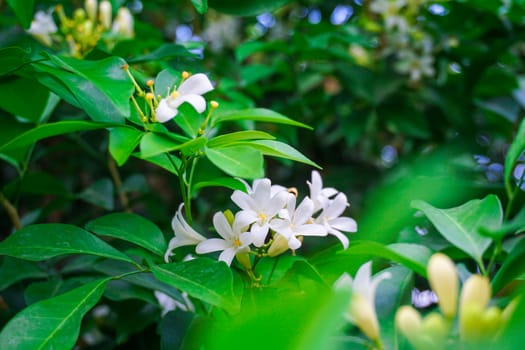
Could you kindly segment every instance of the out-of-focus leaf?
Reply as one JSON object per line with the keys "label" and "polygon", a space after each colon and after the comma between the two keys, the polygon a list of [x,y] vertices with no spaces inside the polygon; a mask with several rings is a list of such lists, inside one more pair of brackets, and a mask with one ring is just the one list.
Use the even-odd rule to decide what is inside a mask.
{"label": "out-of-focus leaf", "polygon": [[482,265],[482,255],[491,243],[491,239],[480,234],[478,230],[482,227],[491,228],[496,228],[500,226],[502,222],[503,216],[501,205],[498,198],[494,195],[489,195],[482,200],[476,199],[454,208],[448,209],[438,209],[423,201],[417,200],[412,202],[412,207],[421,210],[447,240],[476,260],[478,264]]}
{"label": "out-of-focus leaf", "polygon": [[242,68],[241,73],[241,85],[245,86],[256,83],[262,80],[271,76],[276,73],[276,66],[271,66],[260,64],[252,64]]}
{"label": "out-of-focus leaf", "polygon": [[252,16],[267,12],[271,12],[281,7],[290,2],[290,0],[255,0],[247,2],[242,2],[242,3],[231,0],[208,0],[208,6],[220,12],[223,12],[231,15],[244,16]]}
{"label": "out-of-focus leaf", "polygon": [[7,0],[8,5],[12,8],[18,19],[21,25],[25,29],[29,29],[30,25],[33,18],[34,4],[35,0]]}
{"label": "out-of-focus leaf", "polygon": [[154,296],[152,291],[132,284],[122,280],[113,280],[108,283],[104,296],[111,300],[116,301],[121,301],[125,300],[134,299],[145,301],[146,303],[154,305],[158,303]]}
{"label": "out-of-focus leaf", "polygon": [[512,250],[506,258],[491,282],[492,286],[493,292],[496,293],[517,277],[522,275],[525,271],[525,240],[521,240]]}
{"label": "out-of-focus leaf", "polygon": [[238,121],[251,120],[255,121],[289,125],[311,129],[311,127],[305,124],[295,121],[276,112],[271,110],[259,108],[250,109],[234,111],[230,111],[224,112],[216,111],[212,117],[213,124],[231,121]]}
{"label": "out-of-focus leaf", "polygon": [[[195,54],[190,52],[188,49],[181,45],[175,44],[163,44],[151,52],[147,54],[141,55],[127,59],[131,63],[139,63],[143,62],[154,61],[168,58],[179,57],[186,57],[195,58],[196,56]],[[164,94],[166,91],[157,91],[157,93]]]}
{"label": "out-of-focus leaf", "polygon": [[244,190],[246,186],[239,181],[233,178],[229,177],[223,177],[219,178],[215,178],[205,181],[201,181],[194,183],[192,188],[195,190],[198,190],[205,187],[225,187],[234,190]]}
{"label": "out-of-focus leaf", "polygon": [[108,178],[103,178],[90,185],[90,186],[76,196],[78,198],[107,210],[114,210],[114,187],[112,181]]}
{"label": "out-of-focus leaf", "polygon": [[191,0],[192,3],[198,13],[202,14],[206,13],[208,7],[207,0]]}
{"label": "out-of-focus leaf", "polygon": [[83,317],[99,300],[103,293],[109,278],[97,280],[56,297],[38,302],[24,309],[8,322],[0,334],[0,348],[5,350],[64,349],[64,350],[73,348],[79,334],[81,321]]}
{"label": "out-of-focus leaf", "polygon": [[30,61],[29,55],[26,51],[19,47],[9,47],[5,48],[0,48],[0,76],[8,74],[14,71]]}
{"label": "out-of-focus leaf", "polygon": [[113,57],[95,61],[79,60],[47,54],[48,60],[33,62],[32,65],[38,73],[37,78],[40,82],[68,102],[84,110],[94,121],[123,123],[126,117],[130,115],[129,99],[134,90],[133,84],[123,68],[127,63],[121,58]]}
{"label": "out-of-focus leaf", "polygon": [[188,136],[192,138],[196,138],[199,134],[200,128],[205,119],[205,117],[197,112],[189,103],[183,103],[178,109],[179,113],[173,120],[186,134]]}
{"label": "out-of-focus leaf", "polygon": [[231,146],[233,147],[211,148],[206,148],[205,151],[206,156],[213,164],[226,173],[231,176],[252,179],[260,178],[264,176],[263,161],[263,156],[261,152],[248,146]]}
{"label": "out-of-focus leaf", "polygon": [[508,234],[512,234],[521,232],[525,231],[525,206],[509,221],[504,223],[500,227],[494,228],[487,228],[483,227],[478,231],[482,234],[495,240],[500,240],[504,238]]}
{"label": "out-of-focus leaf", "polygon": [[510,197],[512,196],[512,192],[513,172],[516,162],[525,149],[525,118],[521,122],[513,142],[512,143],[509,148],[505,159],[504,176],[505,186],[507,191],[507,195]]}
{"label": "out-of-focus leaf", "polygon": [[44,87],[36,81],[26,78],[19,78],[11,80],[0,81],[0,108],[16,116],[18,116],[32,122],[38,122],[47,105],[50,93],[47,88]]}
{"label": "out-of-focus leaf", "polygon": [[46,260],[53,257],[71,254],[87,254],[133,263],[132,259],[85,230],[72,225],[64,224],[52,224],[38,224],[27,226],[12,234],[6,239],[0,243],[0,255],[5,255],[21,259],[36,261]]}
{"label": "out-of-focus leaf", "polygon": [[213,305],[232,310],[238,309],[239,303],[233,292],[233,276],[229,267],[222,262],[206,258],[198,258],[190,261],[152,266],[151,269],[154,275],[161,281],[177,288],[193,296]]}
{"label": "out-of-focus leaf", "polygon": [[2,277],[0,281],[0,291],[1,291],[18,282],[27,279],[44,278],[48,276],[48,273],[38,266],[37,263],[4,256],[2,260],[2,264],[0,267],[0,274]]}
{"label": "out-of-focus leaf", "polygon": [[164,256],[167,246],[166,241],[162,232],[155,224],[139,215],[128,213],[113,213],[98,218],[87,223],[85,228],[99,235],[112,237],[124,240],[138,245],[160,256]]}
{"label": "out-of-focus leaf", "polygon": [[65,188],[63,183],[58,178],[46,173],[37,171],[29,173],[22,179],[19,178],[5,186],[3,190],[7,196],[11,196],[18,192],[26,194],[47,195],[52,195],[65,197],[69,198],[73,197],[69,191]]}

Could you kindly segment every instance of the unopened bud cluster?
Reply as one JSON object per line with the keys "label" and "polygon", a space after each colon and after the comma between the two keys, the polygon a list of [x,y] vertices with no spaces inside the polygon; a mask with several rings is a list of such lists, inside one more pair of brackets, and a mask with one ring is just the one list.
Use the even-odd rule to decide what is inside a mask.
{"label": "unopened bud cluster", "polygon": [[454,334],[459,334],[459,340],[468,343],[485,343],[495,341],[505,326],[513,310],[513,301],[503,310],[495,306],[490,306],[491,296],[490,282],[487,277],[476,274],[470,276],[463,285],[459,294],[459,279],[457,270],[452,260],[442,253],[436,253],[430,259],[427,268],[427,274],[431,288],[438,297],[438,302],[441,313],[433,312],[423,317],[411,306],[402,306],[396,313],[396,325],[399,330],[416,349],[436,349],[445,348],[455,341]]}
{"label": "unopened bud cluster", "polygon": [[[117,11],[117,15],[113,18],[113,9],[110,1],[104,0],[99,3],[95,0],[86,0],[84,6],[74,10],[71,17],[67,17],[63,5],[57,5],[46,12],[42,11],[37,12],[27,32],[45,45],[51,47],[55,45],[68,53],[72,57],[81,58],[87,54],[102,40],[106,46],[110,48],[114,46],[116,42],[134,37],[134,19],[128,8],[120,7]],[[58,27],[53,17],[53,13],[58,19]]]}

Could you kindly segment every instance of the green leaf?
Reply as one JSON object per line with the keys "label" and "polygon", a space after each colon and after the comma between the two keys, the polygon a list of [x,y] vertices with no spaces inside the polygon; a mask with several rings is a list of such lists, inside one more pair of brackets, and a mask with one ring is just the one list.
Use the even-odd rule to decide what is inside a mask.
{"label": "green leaf", "polygon": [[255,121],[289,125],[303,128],[312,129],[311,127],[305,124],[295,121],[276,112],[271,110],[259,108],[255,108],[253,109],[249,109],[243,110],[222,112],[218,111],[212,116],[213,124],[222,123],[222,122],[239,121],[251,120]]}
{"label": "green leaf", "polygon": [[134,263],[132,259],[122,253],[90,233],[73,225],[49,223],[51,224],[38,224],[27,226],[12,234],[6,239],[0,243],[0,254],[22,259],[34,261],[40,261],[59,256],[71,254],[88,254],[127,262]]}
{"label": "green leaf", "polygon": [[199,134],[200,128],[205,119],[205,117],[197,112],[189,103],[183,103],[178,109],[179,113],[173,120],[188,136],[192,138],[196,138]]}
{"label": "green leaf", "polygon": [[206,148],[205,151],[206,156],[215,166],[232,176],[237,177],[252,179],[260,178],[264,176],[263,161],[263,157],[261,152],[250,147],[244,146],[232,146],[234,147],[214,148]]}
{"label": "green leaf", "polygon": [[0,76],[8,74],[18,69],[27,63],[31,61],[29,57],[29,53],[19,47],[9,47],[5,48],[0,48]]}
{"label": "green leaf", "polygon": [[112,237],[124,240],[133,243],[146,249],[160,256],[164,256],[167,246],[163,233],[155,224],[139,215],[128,213],[113,213],[96,219],[91,221],[86,224],[85,228],[99,235]]}
{"label": "green leaf", "polygon": [[362,255],[374,257],[379,257],[400,263],[415,272],[424,277],[426,277],[426,267],[432,253],[430,249],[422,245],[407,243],[397,243],[388,245],[384,245],[380,243],[371,241],[354,241],[347,250],[339,252],[336,257]]}
{"label": "green leaf", "polygon": [[26,279],[43,278],[47,277],[48,273],[46,272],[34,262],[26,261],[4,256],[2,260],[2,264],[0,267],[0,276],[2,276],[0,283],[0,291],[1,291],[18,282]]}
{"label": "green leaf", "polygon": [[[21,117],[32,122],[38,122],[47,105],[50,93],[47,88],[44,87],[36,81],[28,78],[19,78],[17,79],[4,81],[0,82],[0,108],[12,114],[12,115]],[[27,103],[30,98],[31,103]]]}
{"label": "green leaf", "polygon": [[207,0],[191,0],[192,3],[198,13],[202,14],[206,13],[208,6]]}
{"label": "green leaf", "polygon": [[[154,50],[146,54],[133,57],[128,60],[131,63],[139,63],[144,62],[155,61],[163,59],[177,57],[181,58],[186,57],[194,59],[198,56],[191,52],[185,47],[181,45],[176,44],[172,44],[164,43]],[[156,92],[162,95],[167,91],[164,90],[157,90]]]}
{"label": "green leaf", "polygon": [[78,198],[107,210],[114,210],[114,189],[113,182],[108,178],[103,178],[90,185],[90,186],[76,196]]}
{"label": "green leaf", "polygon": [[241,141],[261,139],[266,139],[270,140],[275,139],[275,137],[265,132],[254,130],[245,130],[247,131],[242,131],[230,133],[218,136],[213,138],[209,140],[207,146],[213,148],[225,146]]}
{"label": "green leaf", "polygon": [[223,177],[219,178],[215,178],[205,181],[200,181],[193,184],[192,189],[194,190],[198,190],[205,187],[223,187],[228,188],[234,190],[245,190],[245,185],[236,179],[229,177]]}
{"label": "green leaf", "polygon": [[112,57],[97,61],[78,60],[46,54],[49,60],[33,62],[32,65],[38,73],[36,78],[44,85],[71,104],[82,109],[95,121],[123,123],[126,117],[130,116],[130,109],[129,100],[134,91],[133,83],[122,68],[126,63],[122,58]]}
{"label": "green leaf", "polygon": [[86,121],[62,121],[60,122],[52,123],[41,125],[22,133],[11,139],[2,145],[0,145],[0,152],[6,154],[19,154],[20,150],[25,148],[42,139],[50,137],[74,132],[100,129],[115,126],[119,126],[114,124],[98,123]]}
{"label": "green leaf", "polygon": [[7,0],[8,5],[12,8],[18,19],[23,29],[29,29],[31,22],[33,18],[34,4],[34,0]]}
{"label": "green leaf", "polygon": [[90,276],[79,276],[64,280],[62,279],[53,279],[31,283],[24,291],[24,298],[28,306],[42,300],[54,297],[91,282],[97,278]]}
{"label": "green leaf", "polygon": [[161,154],[183,149],[191,149],[199,145],[204,145],[206,142],[206,138],[202,137],[195,139],[186,139],[183,143],[179,138],[175,138],[167,134],[149,132],[149,133],[144,134],[140,142],[140,156],[144,158],[150,158]]}
{"label": "green leaf", "polygon": [[491,282],[493,291],[494,295],[495,294],[509,283],[518,277],[525,273],[525,240],[521,240],[512,250],[509,254],[504,260],[502,265],[494,277]]}
{"label": "green leaf", "polygon": [[7,350],[64,349],[64,350],[73,348],[79,334],[81,321],[83,317],[101,298],[109,278],[97,280],[53,298],[41,301],[30,306],[18,313],[4,328],[0,334],[0,349]]}
{"label": "green leaf", "polygon": [[180,167],[181,161],[180,159],[172,155],[166,154],[159,154],[155,156],[149,157],[145,157],[139,154],[135,153],[134,152],[133,156],[142,159],[158,166],[178,176],[178,168]]}
{"label": "green leaf", "polygon": [[512,195],[512,184],[514,181],[513,176],[513,172],[516,162],[525,149],[525,119],[523,119],[519,127],[513,142],[512,143],[509,148],[506,156],[504,170],[504,177],[505,185],[509,199]]}
{"label": "green leaf", "polygon": [[525,206],[509,221],[503,223],[500,227],[494,228],[487,228],[483,227],[478,231],[485,236],[490,237],[495,240],[501,240],[508,234],[513,234],[525,231]]}
{"label": "green leaf", "polygon": [[125,163],[131,154],[139,144],[142,137],[143,137],[144,133],[139,130],[132,128],[122,128],[111,128],[109,135],[109,151],[112,156],[115,160],[118,165],[121,166]]}
{"label": "green leaf", "polygon": [[238,145],[248,146],[257,149],[264,155],[282,158],[291,160],[299,162],[310,165],[319,169],[321,169],[321,167],[306,157],[301,153],[291,146],[285,143],[279,141],[271,140],[255,140],[257,141],[245,142],[239,142]]}
{"label": "green leaf", "polygon": [[482,260],[483,254],[491,243],[491,239],[483,236],[479,233],[479,229],[483,227],[490,228],[500,227],[503,216],[501,205],[499,199],[494,195],[489,195],[482,200],[476,199],[454,208],[448,209],[438,209],[423,201],[417,200],[411,203],[412,207],[421,210],[447,240],[476,260],[479,265],[482,265]]}
{"label": "green leaf", "polygon": [[233,292],[233,276],[231,270],[225,263],[206,258],[198,258],[190,261],[152,266],[151,270],[157,279],[181,290],[196,298],[203,300],[205,302],[227,309],[235,309],[239,307],[239,302],[236,298]]}
{"label": "green leaf", "polygon": [[240,2],[232,0],[208,0],[208,6],[220,12],[223,12],[231,15],[242,16],[252,16],[267,12],[271,12],[285,5],[292,0],[255,0],[243,2]]}

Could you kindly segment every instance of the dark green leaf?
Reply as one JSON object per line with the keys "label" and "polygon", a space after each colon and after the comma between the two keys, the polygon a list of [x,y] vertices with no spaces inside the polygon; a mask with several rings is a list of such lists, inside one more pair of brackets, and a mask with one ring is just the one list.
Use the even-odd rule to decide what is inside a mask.
{"label": "dark green leaf", "polygon": [[73,348],[79,334],[80,324],[83,317],[99,300],[103,293],[109,278],[97,280],[56,297],[33,304],[20,312],[5,326],[0,334],[0,348],[4,350],[23,350],[48,349],[67,350]]}
{"label": "dark green leaf", "polygon": [[474,199],[458,207],[447,209],[438,209],[423,201],[416,200],[412,202],[412,207],[421,210],[447,240],[476,260],[481,266],[483,254],[491,243],[491,239],[483,236],[479,232],[480,227],[491,228],[496,228],[500,226],[502,221],[503,215],[501,205],[498,198],[494,195],[489,195],[482,200]]}
{"label": "dark green leaf", "polygon": [[207,0],[191,0],[192,3],[198,13],[202,14],[206,13],[208,7]]}
{"label": "dark green leaf", "polygon": [[[129,59],[128,61],[131,63],[139,63],[143,62],[154,61],[168,58],[179,57],[184,57],[195,58],[196,56],[195,54],[190,52],[187,48],[181,45],[175,44],[163,44],[151,52],[147,54],[137,56]],[[165,91],[156,90],[157,93],[163,95]]]}
{"label": "dark green leaf", "polygon": [[244,146],[232,146],[234,147],[214,148],[206,148],[205,151],[206,156],[213,164],[226,173],[232,176],[237,177],[252,179],[260,178],[264,176],[263,161],[263,157],[261,152],[250,147]]}
{"label": "dark green leaf", "polygon": [[516,162],[525,149],[525,118],[521,122],[517,132],[513,141],[508,150],[505,160],[504,175],[504,179],[508,197],[512,197],[512,184],[514,181],[513,176],[513,172]]}
{"label": "dark green leaf", "polygon": [[271,110],[259,108],[251,109],[233,111],[228,111],[224,112],[216,111],[212,118],[214,124],[225,122],[234,121],[240,121],[251,120],[255,121],[289,125],[303,128],[312,129],[312,128],[305,124],[295,121],[276,112]]}
{"label": "dark green leaf", "polygon": [[159,154],[155,156],[149,157],[144,157],[138,154],[132,154],[136,157],[142,159],[158,166],[164,169],[173,174],[178,175],[178,168],[180,167],[181,161],[180,159],[172,155],[166,154]]}
{"label": "dark green leaf", "polygon": [[239,181],[233,178],[229,177],[223,177],[219,178],[214,178],[206,181],[202,181],[194,183],[192,188],[195,190],[198,190],[205,187],[225,187],[234,190],[245,190],[245,185]]}
{"label": "dark green leaf", "polygon": [[234,295],[233,290],[233,276],[229,267],[223,262],[213,260],[206,258],[198,258],[190,261],[152,266],[151,269],[156,278],[185,292],[194,297],[214,305],[228,309],[237,309],[239,302]]}
{"label": "dark green leaf", "polygon": [[230,133],[214,137],[208,141],[208,147],[212,148],[226,146],[236,142],[250,140],[262,139],[266,139],[270,140],[275,139],[275,137],[265,132],[254,130],[245,130],[247,131],[242,131]]}
{"label": "dark green leaf", "polygon": [[64,224],[38,224],[27,226],[12,234],[6,239],[0,243],[0,254],[27,260],[38,261],[45,260],[53,257],[71,254],[87,254],[134,263],[130,258],[90,233],[82,229],[72,225]]}
{"label": "dark green leaf", "polygon": [[521,240],[512,250],[509,254],[504,260],[502,265],[494,277],[491,282],[493,291],[493,293],[497,293],[499,291],[509,283],[518,277],[525,273],[525,240]]}
{"label": "dark green leaf", "polygon": [[17,47],[9,47],[5,48],[0,48],[0,76],[2,76],[11,73],[30,61],[29,55],[26,51],[21,48]]}
{"label": "dark green leaf", "polygon": [[0,267],[0,276],[3,276],[0,280],[0,291],[1,291],[18,282],[26,279],[43,278],[47,277],[48,273],[46,272],[36,263],[4,256],[2,260],[2,264]]}
{"label": "dark green leaf", "polygon": [[231,0],[208,0],[208,6],[218,11],[226,13],[231,15],[244,16],[252,16],[267,12],[271,12],[287,4],[291,0],[255,0],[244,2],[238,2]]}
{"label": "dark green leaf", "polygon": [[114,210],[114,187],[112,181],[108,178],[103,178],[90,185],[90,186],[76,196],[78,198],[107,210]]}
{"label": "dark green leaf", "polygon": [[78,277],[74,277],[66,280],[60,279],[53,279],[45,281],[31,283],[24,291],[24,298],[28,306],[42,300],[54,297],[91,282],[97,278],[89,276],[80,276]]}
{"label": "dark green leaf", "polygon": [[271,140],[255,140],[257,141],[245,142],[238,142],[237,145],[240,145],[254,148],[261,152],[264,155],[282,158],[291,160],[299,162],[310,165],[319,169],[321,169],[321,167],[306,157],[301,153],[291,146],[285,143],[279,141]]}
{"label": "dark green leaf", "polygon": [[[49,97],[49,93],[48,89],[32,79],[22,78],[4,81],[0,81],[0,108],[16,116],[18,116],[32,122],[38,122],[47,105]],[[30,98],[30,103],[28,103],[28,98]]]}
{"label": "dark green leaf", "polygon": [[109,151],[112,156],[115,160],[118,165],[121,166],[124,164],[140,142],[141,138],[143,137],[144,133],[136,129],[132,128],[111,128],[109,135]]}
{"label": "dark green leaf", "polygon": [[164,256],[167,246],[163,233],[155,224],[139,215],[128,213],[114,213],[96,219],[91,221],[86,224],[85,228],[99,235],[112,237],[124,240],[138,245],[160,256]]}

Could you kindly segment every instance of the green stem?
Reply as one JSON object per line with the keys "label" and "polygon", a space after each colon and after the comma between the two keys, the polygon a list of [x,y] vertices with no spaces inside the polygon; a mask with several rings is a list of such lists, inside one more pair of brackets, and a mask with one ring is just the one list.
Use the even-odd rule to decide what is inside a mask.
{"label": "green stem", "polygon": [[499,254],[501,253],[502,249],[502,244],[501,240],[499,240],[495,242],[495,247],[488,265],[487,269],[487,273],[491,273],[490,272],[492,269],[496,259]]}
{"label": "green stem", "polygon": [[145,269],[141,266],[137,264],[135,265],[140,269],[137,271],[133,271],[122,274],[117,276],[113,276],[112,279],[116,280],[124,278],[130,275],[141,273],[149,272],[149,269]]}
{"label": "green stem", "polygon": [[15,229],[18,230],[22,227],[21,221],[17,210],[15,206],[5,197],[1,191],[0,192],[0,203],[5,209]]}
{"label": "green stem", "polygon": [[508,220],[511,214],[513,205],[514,205],[515,200],[525,180],[525,171],[524,171],[521,176],[513,192],[507,189],[508,194],[509,192],[510,191],[509,200],[506,207],[505,211],[505,215],[504,220]]}

